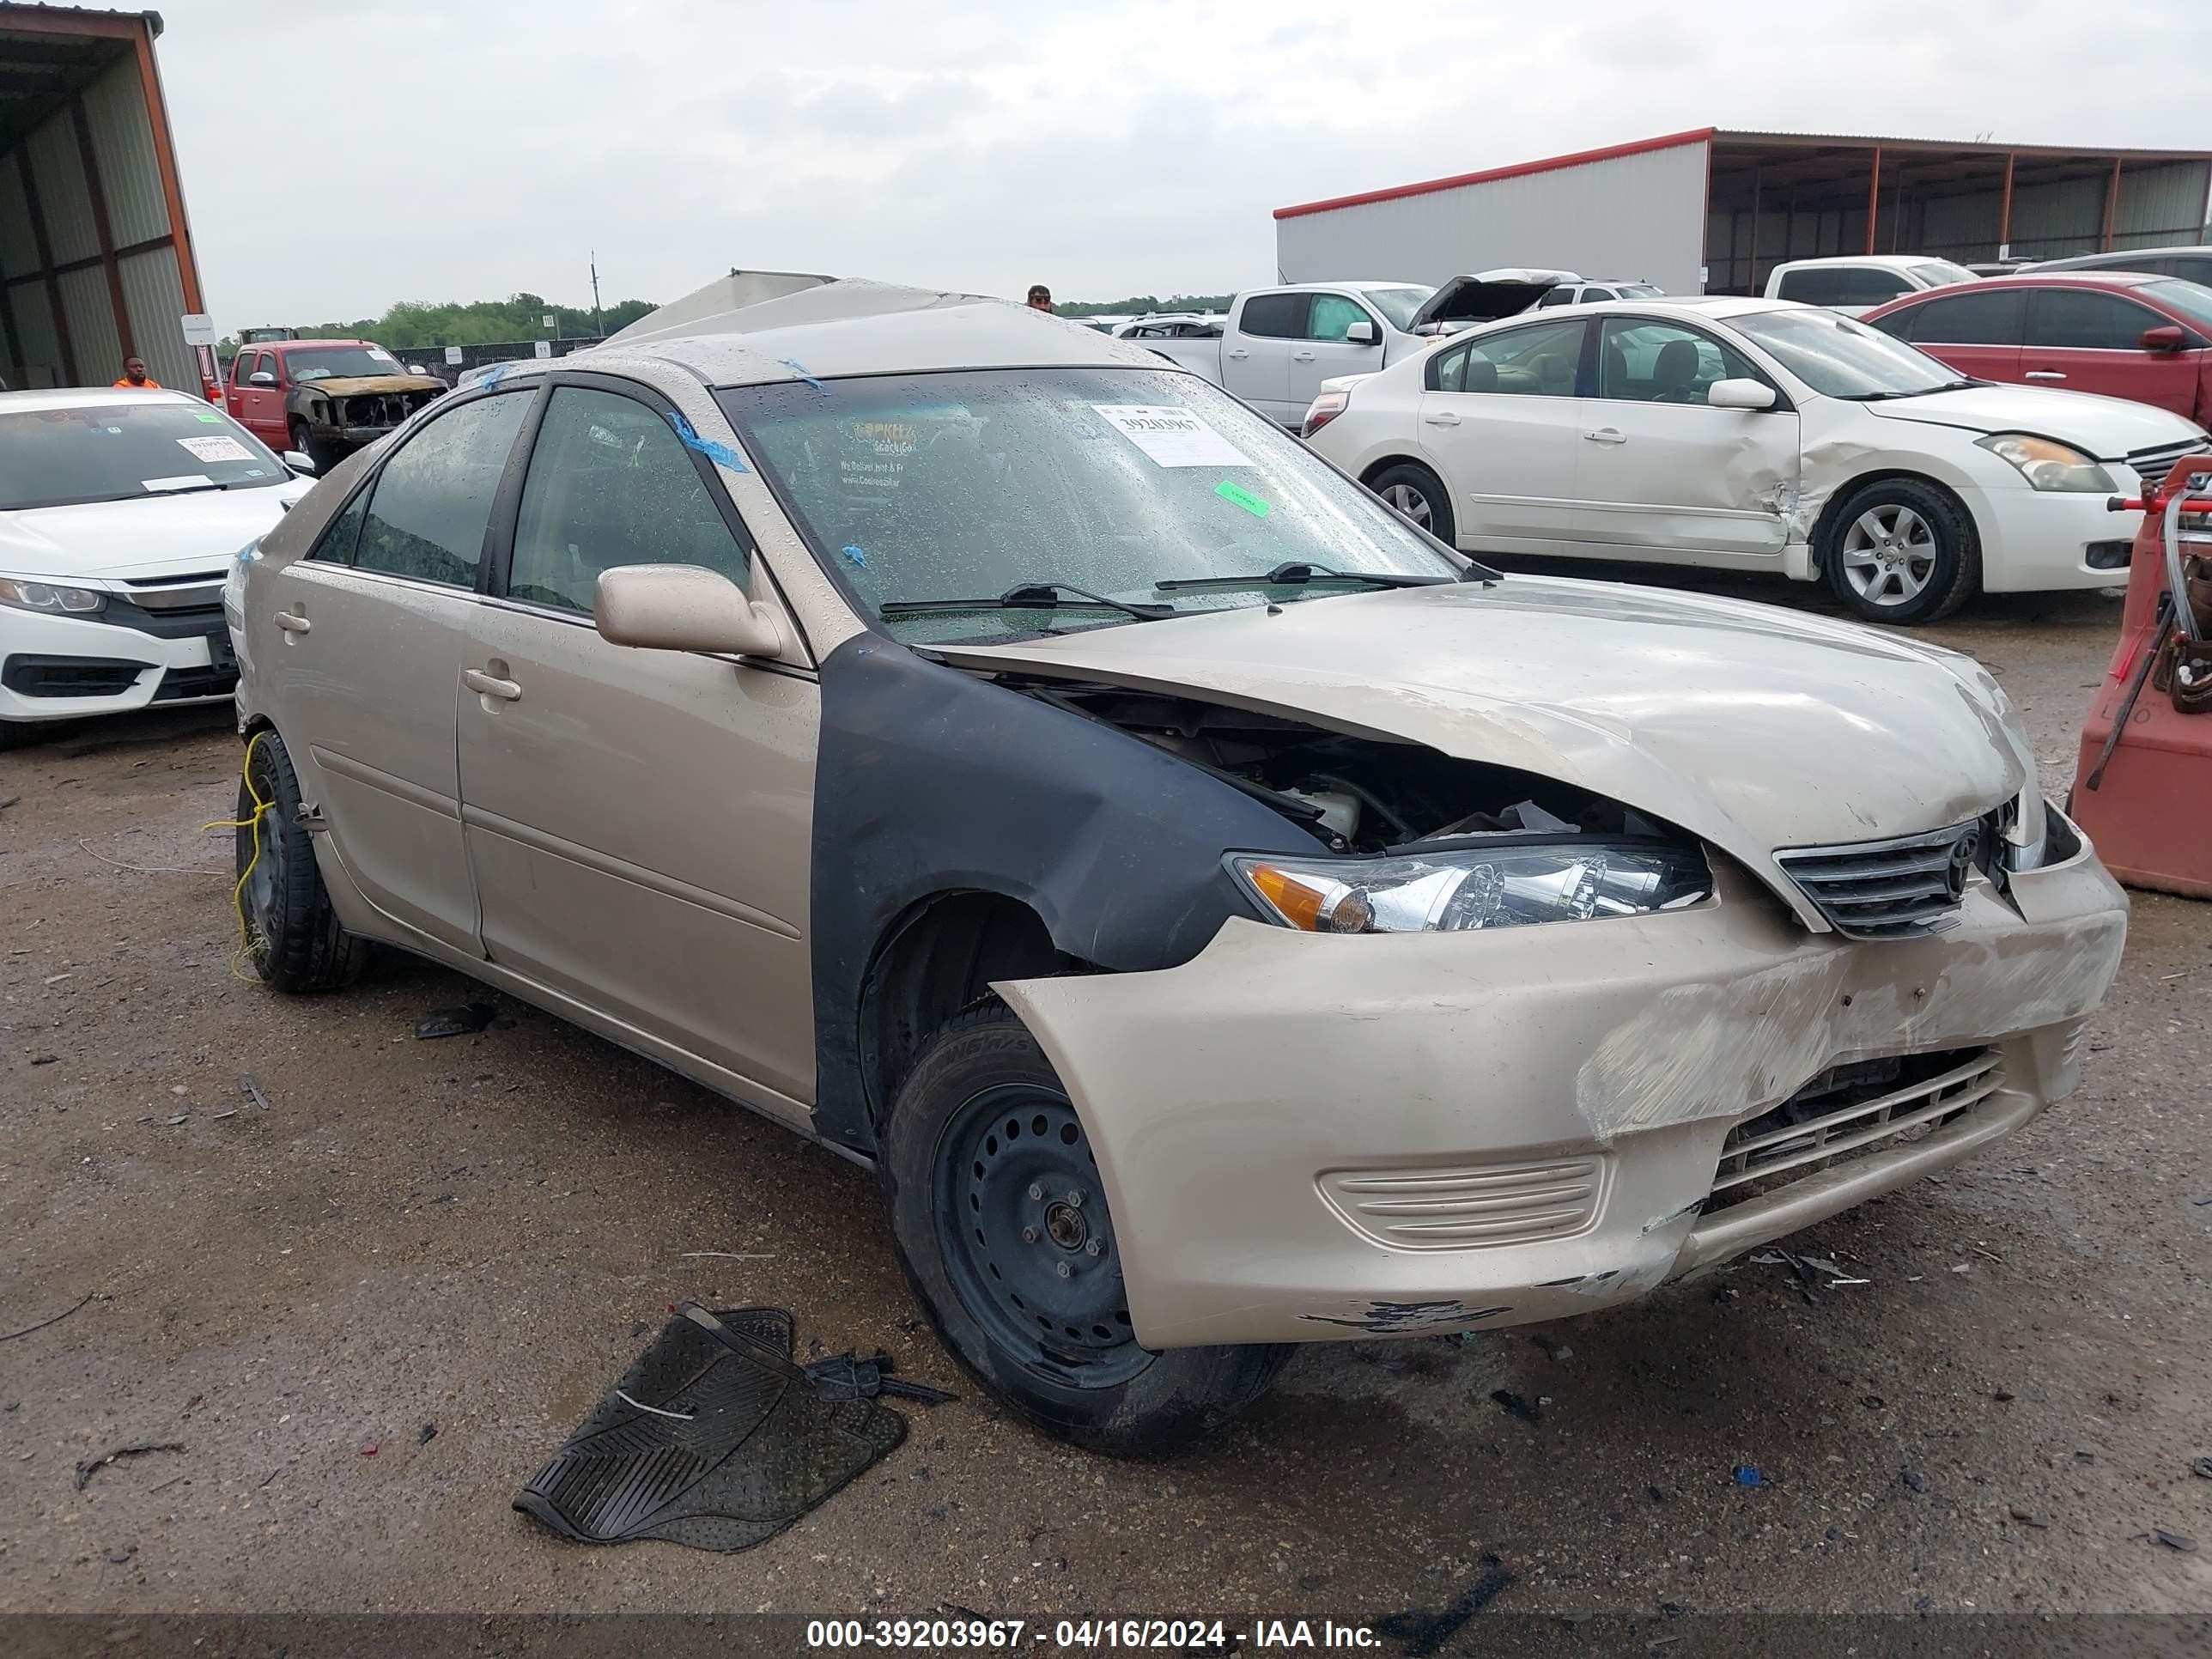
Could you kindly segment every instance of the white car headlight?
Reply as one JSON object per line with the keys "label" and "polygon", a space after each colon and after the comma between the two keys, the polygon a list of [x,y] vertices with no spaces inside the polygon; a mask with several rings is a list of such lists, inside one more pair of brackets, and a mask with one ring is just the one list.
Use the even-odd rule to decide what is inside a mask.
{"label": "white car headlight", "polygon": [[28,611],[51,615],[67,614],[87,615],[99,612],[104,606],[106,595],[96,590],[15,578],[0,577],[0,605]]}
{"label": "white car headlight", "polygon": [[2008,433],[1993,434],[1976,440],[1977,445],[2001,457],[2016,467],[2036,490],[2073,493],[2117,493],[2117,483],[2094,457],[2053,440],[2026,434]]}
{"label": "white car headlight", "polygon": [[1238,880],[1271,917],[1301,931],[1332,933],[1390,933],[1468,930],[1642,914],[1695,902],[1712,891],[1709,869],[1698,850],[1665,843],[1612,842],[1578,838],[1352,860],[1242,855],[1229,861]]}

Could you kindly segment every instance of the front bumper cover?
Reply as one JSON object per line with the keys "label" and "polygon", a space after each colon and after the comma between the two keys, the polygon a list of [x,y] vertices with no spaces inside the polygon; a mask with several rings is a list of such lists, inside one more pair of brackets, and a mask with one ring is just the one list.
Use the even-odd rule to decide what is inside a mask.
{"label": "front bumper cover", "polygon": [[[1045,1048],[1087,1124],[1114,1214],[1133,1326],[1147,1346],[1297,1341],[1497,1327],[1551,1319],[1619,1303],[1971,1155],[2074,1089],[2080,1027],[2116,974],[2127,921],[2125,898],[2085,843],[2067,860],[2014,879],[2011,901],[1978,881],[1951,930],[1927,938],[1861,942],[1808,933],[1766,890],[1724,864],[1711,903],[1664,915],[1474,933],[1326,938],[1238,920],[1183,966],[1161,972],[1009,981],[996,987]],[[1880,1146],[1706,1218],[1701,1213],[1729,1129],[1773,1108],[1831,1067],[1854,1060],[1985,1048],[1999,1056],[2002,1080],[1975,1111],[1908,1144]],[[1586,1192],[1573,1231],[1534,1241],[1394,1245],[1351,1216],[1345,1191],[1491,1178]]]}

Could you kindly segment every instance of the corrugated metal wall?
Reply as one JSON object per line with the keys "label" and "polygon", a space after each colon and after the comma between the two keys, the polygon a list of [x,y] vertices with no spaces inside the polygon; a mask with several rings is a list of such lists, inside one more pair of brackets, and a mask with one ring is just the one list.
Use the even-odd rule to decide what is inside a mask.
{"label": "corrugated metal wall", "polygon": [[1437,283],[1454,275],[1499,266],[1544,266],[1572,270],[1591,277],[1643,278],[1674,293],[1698,293],[1708,144],[1698,143],[1279,219],[1276,222],[1279,275],[1285,281],[1395,279]]}
{"label": "corrugated metal wall", "polygon": [[2185,161],[2127,169],[2124,173],[2113,222],[2113,246],[2123,248],[2191,243],[2199,240],[2206,221],[2208,194],[2212,194],[2212,162]]}
{"label": "corrugated metal wall", "polygon": [[[0,156],[0,272],[17,328],[4,372],[12,385],[106,384],[120,375],[124,347],[74,114],[66,106],[33,131],[15,151]],[[190,391],[200,385],[196,356],[183,341],[179,321],[186,301],[149,111],[135,58],[125,55],[85,87],[82,95],[106,212],[111,251],[159,241],[162,246],[117,258],[132,348],[161,384]],[[19,155],[27,158],[53,268],[51,283],[46,273],[21,177]],[[69,350],[52,314],[51,296],[59,294]]]}

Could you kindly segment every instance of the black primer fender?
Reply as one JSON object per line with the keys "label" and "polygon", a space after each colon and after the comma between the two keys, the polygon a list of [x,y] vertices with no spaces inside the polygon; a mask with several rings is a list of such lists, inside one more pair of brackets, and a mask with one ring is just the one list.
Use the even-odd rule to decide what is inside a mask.
{"label": "black primer fender", "polygon": [[1227,850],[1315,853],[1316,838],[1261,802],[1127,732],[925,659],[876,634],[848,639],[823,660],[809,904],[818,1072],[816,1131],[828,1139],[872,1154],[878,1139],[858,1029],[863,988],[875,954],[895,922],[923,899],[948,891],[985,891],[1021,901],[1038,914],[1057,950],[1114,972],[1177,966],[1199,952],[1229,916],[1255,914],[1221,864]]}

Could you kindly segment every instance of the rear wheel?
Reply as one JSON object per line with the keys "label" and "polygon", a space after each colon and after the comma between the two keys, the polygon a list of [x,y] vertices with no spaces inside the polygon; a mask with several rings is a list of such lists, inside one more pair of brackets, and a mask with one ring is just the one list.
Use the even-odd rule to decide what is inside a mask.
{"label": "rear wheel", "polygon": [[1887,479],[1866,485],[1845,499],[1826,529],[1821,561],[1831,588],[1847,607],[1864,620],[1902,625],[1932,623],[1953,613],[1978,589],[1980,578],[1978,548],[1971,520],[1955,499],[1932,486],[1912,479]]}
{"label": "rear wheel", "polygon": [[1011,1010],[994,998],[957,1015],[933,1038],[901,1085],[885,1133],[879,1170],[890,1194],[895,1243],[902,1267],[947,1346],[994,1395],[1042,1431],[1095,1449],[1126,1456],[1177,1450],[1232,1417],[1268,1387],[1292,1351],[1289,1346],[1221,1346],[1152,1352],[1137,1343],[1126,1304],[1120,1247],[1086,1129],[1042,1050]]}
{"label": "rear wheel", "polygon": [[235,839],[238,884],[235,891],[246,954],[263,978],[283,992],[305,993],[339,988],[357,978],[367,958],[367,942],[342,930],[320,876],[308,834],[297,822],[301,799],[297,776],[282,739],[273,730],[264,730],[250,741],[239,794]]}
{"label": "rear wheel", "polygon": [[1425,466],[1413,462],[1399,462],[1383,470],[1370,481],[1370,488],[1409,522],[1431,533],[1448,546],[1455,547],[1455,523],[1448,493],[1437,475]]}

